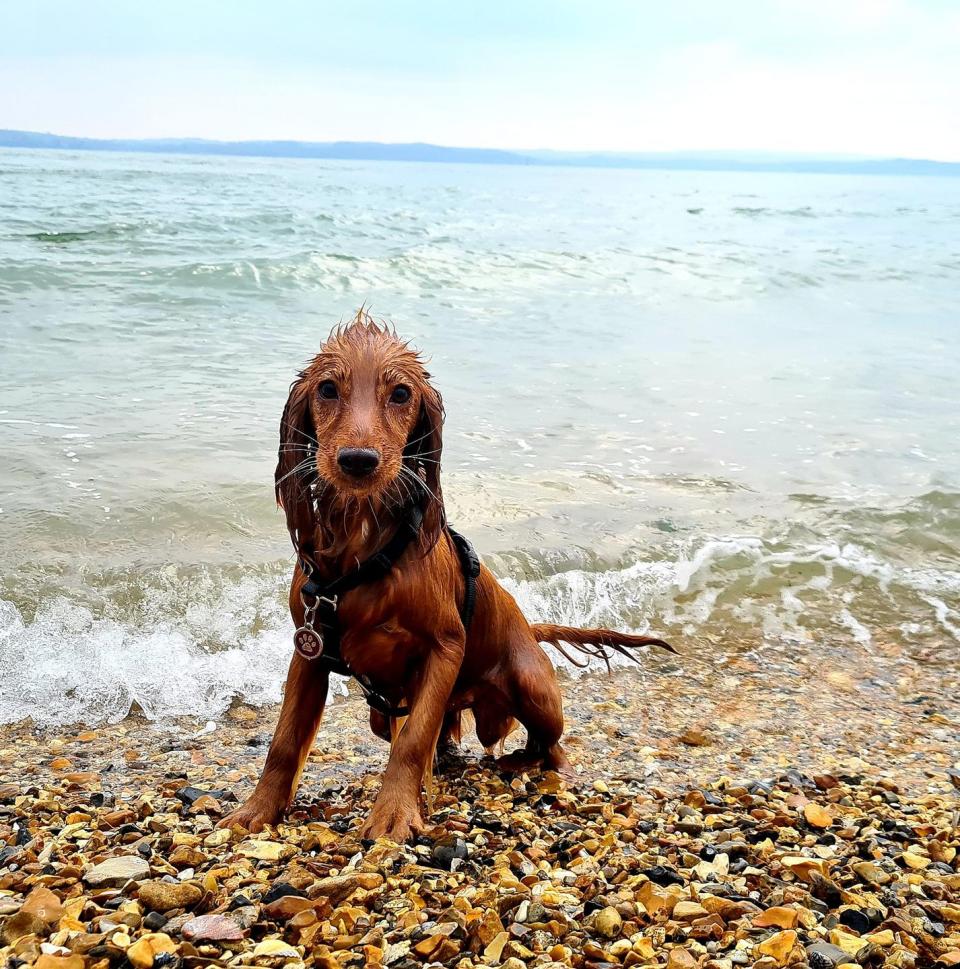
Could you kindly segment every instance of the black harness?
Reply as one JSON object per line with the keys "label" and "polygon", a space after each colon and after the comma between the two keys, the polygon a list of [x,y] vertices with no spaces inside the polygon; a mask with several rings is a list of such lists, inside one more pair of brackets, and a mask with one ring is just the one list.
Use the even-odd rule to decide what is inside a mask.
{"label": "black harness", "polygon": [[[329,672],[356,679],[369,705],[374,709],[389,717],[407,716],[408,707],[393,707],[387,699],[375,689],[369,679],[351,669],[341,654],[341,628],[338,611],[343,596],[352,589],[381,580],[390,573],[407,548],[419,535],[423,520],[423,509],[418,505],[410,505],[391,540],[379,551],[352,570],[325,584],[319,580],[311,566],[301,558],[300,568],[308,578],[299,593],[305,610],[304,623],[294,634],[295,649],[304,658],[318,663]],[[480,560],[472,544],[448,525],[445,529],[454,543],[465,582],[465,594],[460,610],[460,616],[465,630],[469,630],[475,607],[477,578],[480,572]]]}

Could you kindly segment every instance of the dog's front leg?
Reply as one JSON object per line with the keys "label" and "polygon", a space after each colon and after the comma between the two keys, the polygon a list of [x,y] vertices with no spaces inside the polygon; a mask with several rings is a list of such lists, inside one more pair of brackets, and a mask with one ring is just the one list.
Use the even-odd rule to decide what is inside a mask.
{"label": "dog's front leg", "polygon": [[295,653],[290,664],[281,711],[260,781],[247,801],[220,822],[221,827],[237,825],[253,832],[260,831],[265,825],[278,823],[291,802],[321,719],[327,696],[329,676],[327,670]]}
{"label": "dog's front leg", "polygon": [[419,806],[421,787],[426,769],[434,755],[448,702],[454,687],[463,658],[464,646],[462,637],[458,640],[453,638],[438,641],[429,652],[411,691],[409,716],[393,743],[381,790],[361,833],[362,837],[374,839],[384,837],[399,843],[407,840],[412,834],[422,830],[424,825]]}

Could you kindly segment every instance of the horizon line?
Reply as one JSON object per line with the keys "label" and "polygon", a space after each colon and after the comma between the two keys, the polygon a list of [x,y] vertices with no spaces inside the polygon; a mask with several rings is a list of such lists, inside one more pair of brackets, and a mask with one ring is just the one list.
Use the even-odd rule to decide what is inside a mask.
{"label": "horizon line", "polygon": [[656,151],[630,151],[603,149],[562,149],[540,148],[512,149],[442,145],[424,141],[394,142],[348,140],[308,141],[292,138],[227,140],[198,137],[98,138],[19,129],[0,129],[0,148],[48,149],[168,154],[209,155],[219,157],[275,157],[336,160],[433,162],[594,168],[815,173],[822,174],[869,174],[960,175],[960,162],[902,156],[853,155],[824,152],[794,152],[765,149],[680,149]]}

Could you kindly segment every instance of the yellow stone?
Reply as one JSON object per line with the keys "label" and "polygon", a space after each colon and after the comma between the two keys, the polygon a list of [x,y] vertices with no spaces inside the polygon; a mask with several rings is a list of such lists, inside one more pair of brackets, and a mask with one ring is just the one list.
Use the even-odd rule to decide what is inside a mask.
{"label": "yellow stone", "polygon": [[596,931],[606,938],[613,939],[619,934],[622,926],[622,918],[617,910],[611,906],[607,906],[596,915],[594,924]]}
{"label": "yellow stone", "polygon": [[265,841],[251,841],[245,842],[238,847],[238,852],[247,858],[264,861],[278,861],[283,857],[294,852],[289,845],[263,840]]}
{"label": "yellow stone", "polygon": [[34,964],[34,969],[84,969],[85,963],[84,957],[78,954],[65,955],[41,954]]}
{"label": "yellow stone", "polygon": [[653,959],[655,953],[655,949],[652,940],[646,937],[642,937],[634,942],[633,947],[633,951],[642,958],[647,959]]}
{"label": "yellow stone", "polygon": [[265,939],[256,945],[253,951],[253,957],[280,957],[290,959],[300,959],[300,954],[297,950],[287,943],[280,939]]}
{"label": "yellow stone", "polygon": [[59,899],[54,893],[44,886],[39,885],[34,887],[27,897],[21,909],[22,912],[36,917],[48,925],[52,925],[59,921],[64,913],[64,908]]}
{"label": "yellow stone", "polygon": [[705,908],[697,902],[685,900],[677,902],[672,913],[674,919],[681,920],[692,920],[706,916],[709,914]]}
{"label": "yellow stone", "polygon": [[342,837],[328,827],[321,825],[316,825],[309,828],[305,837],[304,846],[307,850],[325,849],[339,842]]}
{"label": "yellow stone", "polygon": [[799,913],[796,909],[783,906],[775,906],[755,916],[753,920],[753,925],[758,928],[767,927],[776,927],[784,930],[793,928],[797,925]]}
{"label": "yellow stone", "polygon": [[853,689],[853,680],[850,675],[839,670],[829,670],[826,675],[826,680],[839,689],[848,690]]}
{"label": "yellow stone", "polygon": [[675,948],[669,951],[667,962],[667,969],[694,969],[697,963],[696,958],[688,950],[681,948]]}
{"label": "yellow stone", "polygon": [[644,882],[636,894],[636,899],[645,909],[649,915],[654,915],[667,906],[667,897],[657,891],[652,882]]}
{"label": "yellow stone", "polygon": [[882,947],[888,947],[893,945],[895,941],[895,936],[892,930],[886,929],[866,936],[866,941]]}
{"label": "yellow stone", "polygon": [[828,874],[829,867],[824,860],[798,856],[786,856],[780,860],[784,866],[804,881],[810,881],[813,873],[824,875]]}
{"label": "yellow stone", "polygon": [[484,948],[484,958],[487,962],[495,964],[499,962],[504,948],[510,939],[509,933],[505,931],[495,936],[493,940]]}
{"label": "yellow stone", "polygon": [[64,902],[64,917],[71,919],[78,919],[88,901],[87,896],[78,896]]}
{"label": "yellow stone", "polygon": [[495,908],[486,908],[483,915],[478,921],[473,931],[481,945],[485,946],[490,944],[496,937],[506,930]]}
{"label": "yellow stone", "polygon": [[792,930],[784,930],[773,935],[757,946],[757,951],[763,955],[767,955],[775,959],[778,965],[786,965],[797,942],[797,933]]}
{"label": "yellow stone", "polygon": [[126,956],[130,963],[137,969],[151,969],[156,955],[163,953],[175,953],[177,948],[171,937],[164,933],[146,933],[126,949]]}
{"label": "yellow stone", "polygon": [[957,855],[957,851],[954,847],[938,841],[932,841],[929,845],[929,852],[934,860],[950,864],[953,862]]}
{"label": "yellow stone", "polygon": [[804,806],[804,816],[807,822],[813,827],[824,829],[830,827],[834,819],[832,812],[821,805],[811,802]]}
{"label": "yellow stone", "polygon": [[833,929],[829,935],[829,941],[840,948],[849,955],[854,956],[865,944],[864,939],[838,929]]}

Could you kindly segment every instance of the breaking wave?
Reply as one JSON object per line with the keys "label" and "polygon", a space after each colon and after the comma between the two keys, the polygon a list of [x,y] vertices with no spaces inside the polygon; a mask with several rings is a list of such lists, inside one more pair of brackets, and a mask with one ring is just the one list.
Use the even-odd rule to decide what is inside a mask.
{"label": "breaking wave", "polygon": [[[869,648],[874,637],[895,638],[909,648],[936,648],[943,662],[955,663],[960,656],[960,571],[896,566],[856,545],[824,544],[783,548],[753,535],[731,535],[677,543],[671,556],[630,562],[618,568],[597,570],[575,568],[536,577],[502,579],[530,619],[577,625],[604,625],[665,635],[692,658],[699,643],[730,653],[817,638]],[[138,710],[155,721],[184,715],[207,719],[220,717],[236,700],[259,706],[278,702],[290,654],[290,623],[286,605],[287,564],[236,577],[214,572],[166,576],[162,585],[142,577],[139,596],[95,607],[60,594],[43,600],[31,617],[10,601],[0,601],[0,724],[30,719],[40,727],[115,722]],[[559,668],[568,665],[551,650]]]}

